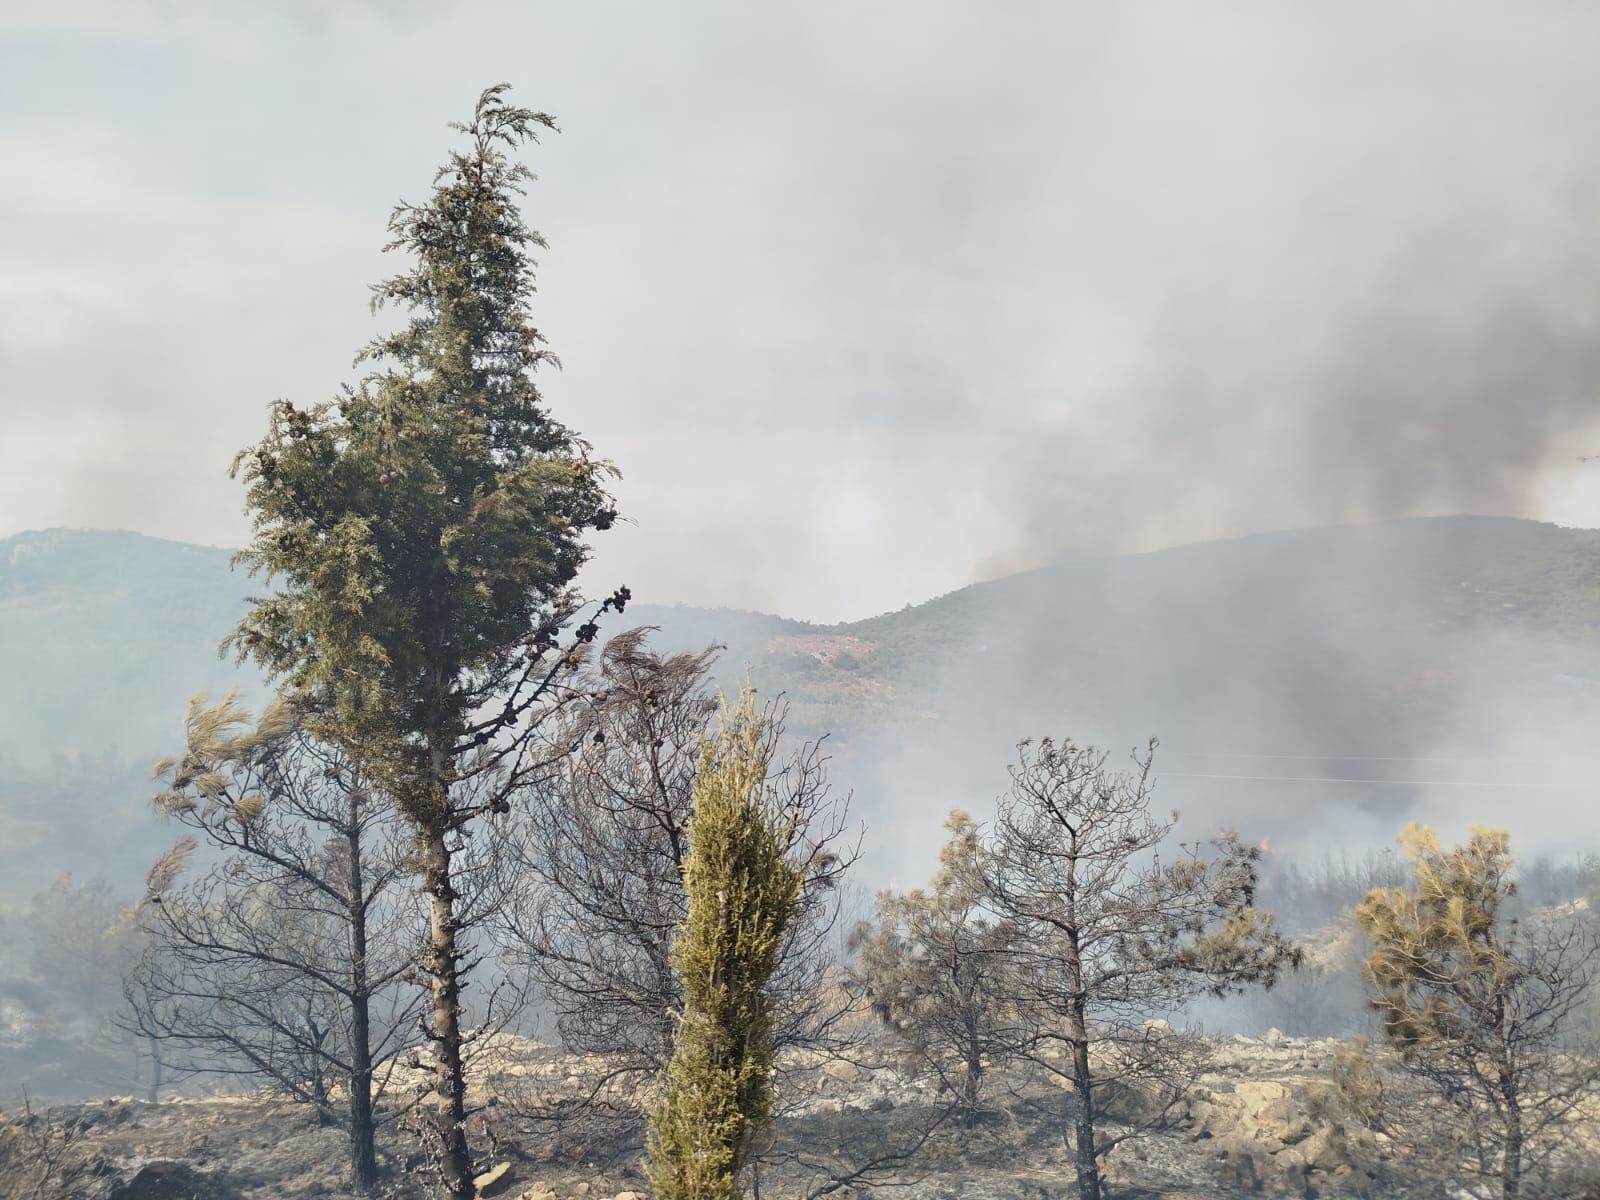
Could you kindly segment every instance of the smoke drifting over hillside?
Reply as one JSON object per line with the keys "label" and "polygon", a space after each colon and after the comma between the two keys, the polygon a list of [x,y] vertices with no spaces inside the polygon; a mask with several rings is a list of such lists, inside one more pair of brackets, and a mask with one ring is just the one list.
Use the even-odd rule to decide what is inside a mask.
{"label": "smoke drifting over hillside", "polygon": [[[528,212],[553,245],[542,261],[540,322],[567,370],[544,381],[552,408],[622,466],[625,524],[597,538],[592,591],[629,583],[639,599],[748,607],[818,620],[865,616],[1019,569],[1270,529],[1451,511],[1511,512],[1600,525],[1600,427],[1600,151],[1590,133],[1600,102],[1600,9],[1460,0],[971,3],[645,4],[277,7],[128,4],[9,10],[0,27],[0,96],[55,95],[48,120],[33,103],[3,105],[12,219],[0,225],[0,394],[50,401],[11,406],[0,464],[0,526],[109,525],[234,546],[246,537],[226,462],[259,434],[268,401],[327,397],[374,328],[363,304],[390,204],[421,192],[445,129],[487,79],[506,77],[565,128],[538,148]],[[1120,751],[1155,732],[1172,775],[1243,774],[1201,754],[1290,754],[1257,774],[1358,776],[1351,756],[1567,760],[1600,718],[1585,665],[1568,693],[1528,699],[1501,685],[1554,652],[1535,635],[1486,641],[1435,680],[1425,654],[1428,603],[1447,588],[1405,553],[1374,563],[1337,554],[1270,577],[1222,554],[1158,580],[1113,571],[1088,600],[1070,571],[939,668],[940,732],[854,766],[865,807],[895,817],[896,869],[920,874],[947,804],[981,806],[1001,788],[1009,744],[1022,734],[1071,733]],[[1202,823],[1235,822],[1262,836],[1385,841],[1406,815],[1488,817],[1514,792],[1173,779],[1167,795]],[[1120,639],[1054,662],[1037,649],[1064,628],[1117,613]],[[1395,678],[1412,678],[1437,711],[1403,729],[1369,719]],[[1520,805],[1549,825],[1582,807],[1559,788]],[[439,63],[423,84],[391,64]],[[64,95],[53,81],[69,66],[82,82]]]}
{"label": "smoke drifting over hillside", "polygon": [[1021,518],[987,565],[997,571],[1044,561],[1075,549],[1148,546],[1262,528],[1433,512],[1537,510],[1545,473],[1592,444],[1596,382],[1597,159],[1580,132],[1600,93],[1586,68],[1600,25],[1542,5],[1236,5],[1124,7],[1077,38],[1087,68],[1037,89],[1024,71],[1001,72],[1016,103],[993,127],[1032,164],[1029,192],[995,194],[979,225],[1007,228],[1019,249],[994,279],[1004,310],[1033,316],[991,360],[1001,381],[1031,376],[1033,395],[1071,396],[1076,403],[1055,408],[1053,436],[1032,440],[1021,470],[987,472],[1011,481],[995,526]]}
{"label": "smoke drifting over hillside", "polygon": [[[930,636],[954,626],[926,690],[937,717],[872,735],[868,762],[853,765],[860,790],[879,808],[874,850],[884,871],[919,879],[914,863],[930,863],[940,835],[929,817],[957,805],[983,816],[1004,787],[1015,740],[1046,735],[1097,745],[1116,763],[1155,735],[1159,804],[1179,810],[1185,835],[1206,838],[1227,827],[1301,862],[1344,850],[1359,855],[1387,846],[1406,821],[1423,820],[1453,838],[1477,823],[1510,830],[1519,852],[1573,859],[1600,847],[1593,781],[1600,769],[1592,738],[1600,716],[1600,643],[1593,637],[1593,602],[1600,590],[1600,536],[1493,518],[1449,518],[1300,531],[1187,547],[1156,554],[1065,565],[1002,580],[931,605],[919,622]],[[901,616],[853,628],[870,635]]]}
{"label": "smoke drifting over hillside", "polygon": [[[242,541],[238,494],[221,469],[258,431],[267,401],[329,396],[372,328],[363,306],[388,205],[424,186],[418,158],[487,78],[507,77],[567,130],[538,150],[530,213],[553,244],[543,263],[541,323],[568,369],[546,382],[553,407],[622,466],[628,525],[601,539],[593,577],[652,599],[738,605],[821,619],[864,616],[986,577],[1083,552],[1135,550],[1263,529],[1428,512],[1497,510],[1593,524],[1600,488],[1575,457],[1600,447],[1595,421],[1600,169],[1589,116],[1600,109],[1600,12],[1565,3],[1444,0],[1107,4],[936,0],[740,5],[692,3],[300,7],[261,10],[170,4],[19,10],[5,19],[5,146],[14,171],[0,332],[0,391],[52,401],[19,409],[0,455],[0,528],[114,524],[217,545]],[[88,340],[105,347],[114,375],[77,356]],[[421,86],[391,63],[438,62]],[[52,82],[75,64],[79,87],[65,96]],[[51,86],[51,116],[21,101]]]}

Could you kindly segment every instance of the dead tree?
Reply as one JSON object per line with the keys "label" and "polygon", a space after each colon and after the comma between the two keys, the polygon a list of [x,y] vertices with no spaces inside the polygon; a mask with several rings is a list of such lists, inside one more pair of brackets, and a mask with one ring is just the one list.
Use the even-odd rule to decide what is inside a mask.
{"label": "dead tree", "polygon": [[36,1110],[25,1093],[19,1110],[11,1113],[0,1112],[0,1200],[73,1200],[88,1193],[94,1184],[97,1164],[85,1147],[82,1127]]}
{"label": "dead tree", "polygon": [[[410,887],[409,843],[391,805],[368,787],[357,763],[301,730],[285,706],[274,705],[254,724],[231,695],[216,705],[190,704],[185,753],[157,765],[166,787],[156,803],[192,833],[153,870],[142,918],[149,948],[126,982],[130,1029],[160,1045],[162,1059],[183,1069],[246,1079],[313,1106],[321,1117],[338,1120],[341,1096],[350,1140],[352,1178],[361,1189],[376,1183],[375,1132],[379,1102],[416,1023],[422,997],[408,980],[422,935],[422,912]],[[204,865],[188,876],[184,868],[198,856]]]}
{"label": "dead tree", "polygon": [[681,866],[687,847],[689,805],[702,739],[717,702],[705,687],[712,653],[664,657],[648,651],[643,630],[612,638],[603,649],[590,684],[591,704],[571,708],[552,734],[562,752],[560,765],[519,809],[515,849],[532,883],[507,915],[511,959],[530,974],[543,995],[547,1019],[567,1049],[612,1060],[617,1076],[590,1080],[597,1103],[614,1081],[625,1086],[658,1073],[670,1052],[676,985],[668,956],[673,932],[683,915]]}
{"label": "dead tree", "polygon": [[[648,629],[636,629],[610,639],[581,683],[586,702],[565,706],[542,753],[553,768],[526,791],[516,814],[513,848],[527,885],[514,892],[504,920],[510,959],[530,975],[563,1046],[598,1063],[580,1098],[554,1107],[539,1097],[525,1096],[524,1110],[535,1116],[615,1116],[638,1125],[634,1091],[661,1071],[669,1057],[684,996],[670,960],[672,937],[688,910],[683,882],[694,782],[709,723],[719,706],[709,680],[714,651],[666,656],[647,648]],[[844,1026],[857,1005],[840,980],[832,953],[840,880],[857,853],[847,834],[847,801],[830,794],[821,744],[783,748],[783,706],[773,703],[762,714],[763,758],[774,763],[769,785],[786,811],[799,813],[794,861],[805,879],[797,911],[786,933],[779,968],[769,984],[781,1070],[794,1064],[794,1049],[846,1053],[858,1035]]]}
{"label": "dead tree", "polygon": [[[1164,1019],[1203,993],[1219,994],[1252,983],[1271,984],[1281,970],[1298,962],[1300,952],[1277,932],[1270,917],[1252,908],[1258,852],[1226,834],[1207,847],[1181,845],[1170,859],[1160,853],[1177,819],[1150,814],[1154,739],[1127,771],[1109,770],[1101,751],[1050,738],[1022,743],[981,860],[987,904],[1014,929],[1015,1006],[1033,1028],[1021,1046],[1028,1059],[1071,1086],[1071,1126],[1062,1133],[1073,1152],[1081,1200],[1102,1200],[1100,1156],[1125,1139],[1163,1121],[1184,1096],[1201,1050],[1196,1040],[1170,1028]],[[1127,1109],[1119,1133],[1103,1129],[1101,1103],[1106,1093],[1119,1093]]]}
{"label": "dead tree", "polygon": [[852,934],[853,968],[874,1011],[918,1068],[932,1072],[952,1098],[959,1121],[970,1126],[980,1117],[985,1072],[1006,1062],[1014,1052],[1018,1031],[1010,1003],[1015,994],[1013,926],[996,920],[985,910],[978,864],[978,829],[967,814],[953,811],[945,825],[952,835],[940,854],[940,868],[928,888],[879,894],[873,921],[861,923]]}

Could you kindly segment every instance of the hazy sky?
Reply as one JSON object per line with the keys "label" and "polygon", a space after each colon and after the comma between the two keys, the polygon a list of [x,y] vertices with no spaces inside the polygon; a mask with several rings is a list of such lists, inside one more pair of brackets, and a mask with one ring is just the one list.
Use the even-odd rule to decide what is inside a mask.
{"label": "hazy sky", "polygon": [[231,454],[260,435],[271,400],[328,398],[373,330],[364,288],[394,267],[378,254],[390,205],[421,195],[479,89],[507,79],[517,100],[555,113],[563,131],[532,151],[531,220],[548,237],[537,317],[566,369],[542,381],[552,409],[621,466],[627,525],[603,536],[590,578],[597,590],[627,581],[642,599],[758,607],[821,620],[861,616],[1069,553],[1143,548],[1252,530],[1425,512],[1497,511],[1600,526],[1600,467],[1575,461],[1600,443],[1600,7],[1561,2],[954,0],[403,3],[0,1],[0,534],[53,525],[108,526],[225,545],[245,535]]}

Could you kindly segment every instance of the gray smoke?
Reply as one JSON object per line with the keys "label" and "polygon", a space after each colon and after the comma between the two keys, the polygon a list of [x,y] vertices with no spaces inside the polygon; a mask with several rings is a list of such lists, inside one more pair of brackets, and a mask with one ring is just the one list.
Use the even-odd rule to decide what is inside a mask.
{"label": "gray smoke", "polygon": [[[11,214],[0,234],[0,395],[50,398],[18,409],[0,449],[0,510],[14,526],[127,525],[182,539],[237,545],[245,533],[223,464],[258,433],[268,401],[328,396],[372,327],[363,306],[389,204],[420,192],[456,118],[486,81],[505,77],[566,130],[535,152],[530,214],[549,238],[538,315],[567,369],[547,382],[552,405],[625,469],[622,497],[635,521],[600,544],[596,590],[625,580],[650,599],[741,605],[821,619],[861,616],[1064,554],[1139,549],[1273,527],[1456,510],[1545,514],[1552,494],[1584,488],[1575,455],[1600,447],[1594,416],[1600,157],[1589,130],[1600,105],[1600,10],[1555,0],[1224,0],[1113,5],[1091,0],[681,3],[250,6],[151,1],[11,8],[0,21]],[[114,373],[77,352],[93,343]]]}

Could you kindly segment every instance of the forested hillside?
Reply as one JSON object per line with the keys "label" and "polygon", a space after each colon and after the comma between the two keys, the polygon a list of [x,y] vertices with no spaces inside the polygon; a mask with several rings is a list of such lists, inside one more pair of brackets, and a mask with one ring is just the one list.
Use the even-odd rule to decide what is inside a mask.
{"label": "forested hillside", "polygon": [[[797,730],[831,734],[841,782],[858,791],[857,811],[882,832],[900,817],[991,794],[1009,742],[1029,733],[1066,732],[1116,748],[1158,733],[1167,769],[1202,774],[1237,770],[1233,756],[1296,755],[1294,773],[1349,774],[1352,759],[1447,752],[1569,753],[1586,745],[1600,699],[1600,533],[1501,518],[1455,517],[1277,533],[1133,556],[1071,562],[962,589],[916,607],[829,627],[761,614],[636,602],[606,629],[656,624],[667,647],[726,646],[719,671],[726,689],[749,675],[762,690],[786,692]],[[13,886],[38,885],[69,864],[66,822],[56,823],[58,846],[40,845],[45,807],[67,814],[96,796],[96,833],[123,847],[130,871],[168,836],[144,807],[143,765],[175,745],[185,701],[196,689],[259,688],[254,675],[218,658],[217,644],[238,618],[251,581],[229,569],[229,552],[119,532],[52,530],[0,540],[0,763],[0,836]],[[1168,793],[1187,805],[1269,802],[1273,796],[1201,780],[1173,781]],[[1352,803],[1401,805],[1404,795],[1354,791]]]}

